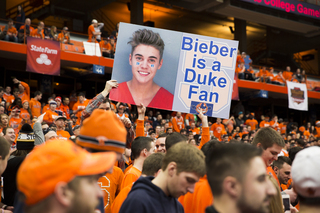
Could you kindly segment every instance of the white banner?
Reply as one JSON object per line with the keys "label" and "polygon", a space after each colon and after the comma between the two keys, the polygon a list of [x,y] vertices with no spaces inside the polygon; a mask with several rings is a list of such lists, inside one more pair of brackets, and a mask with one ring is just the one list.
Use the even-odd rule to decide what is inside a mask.
{"label": "white banner", "polygon": [[101,57],[101,53],[99,43],[83,42],[85,51],[86,56],[87,55],[93,56],[97,56]]}
{"label": "white banner", "polygon": [[308,111],[308,100],[307,89],[306,84],[303,84],[291,82],[287,81],[288,96],[289,108],[302,111]]}

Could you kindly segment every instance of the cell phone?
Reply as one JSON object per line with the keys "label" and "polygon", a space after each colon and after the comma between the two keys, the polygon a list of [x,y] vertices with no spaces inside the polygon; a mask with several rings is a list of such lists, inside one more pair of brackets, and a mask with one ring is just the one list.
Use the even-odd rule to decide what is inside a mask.
{"label": "cell phone", "polygon": [[285,194],[282,195],[282,196],[284,208],[284,212],[287,213],[291,213],[290,208],[290,199],[289,195]]}

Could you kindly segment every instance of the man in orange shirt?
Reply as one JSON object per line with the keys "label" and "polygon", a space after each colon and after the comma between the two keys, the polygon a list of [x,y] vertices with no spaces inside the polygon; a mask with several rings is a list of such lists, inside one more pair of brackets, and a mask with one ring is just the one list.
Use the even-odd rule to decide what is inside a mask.
{"label": "man in orange shirt", "polygon": [[29,101],[30,99],[30,88],[28,84],[24,82],[20,81],[16,78],[14,78],[13,81],[16,85],[17,83],[19,88],[19,93],[18,97],[20,98],[22,102],[25,100]]}
{"label": "man in orange shirt", "polygon": [[49,110],[46,111],[45,113],[46,113],[43,119],[43,121],[47,123],[48,125],[52,124],[58,115],[55,111],[57,104],[55,101],[51,100],[49,103]]}
{"label": "man in orange shirt", "polygon": [[245,74],[246,68],[245,70],[244,62],[241,62],[239,66],[239,67],[236,68],[236,74],[238,74],[238,78],[240,79],[244,79],[245,78]]}
{"label": "man in orange shirt", "polygon": [[286,80],[289,80],[289,82],[292,78],[293,72],[292,74],[290,66],[287,66],[286,69],[287,70],[283,72],[282,75],[286,82]]}
{"label": "man in orange shirt", "polygon": [[214,136],[220,141],[222,140],[221,137],[223,133],[224,131],[225,133],[225,128],[223,124],[221,122],[221,118],[217,118],[216,123],[214,123],[211,127],[211,131],[212,131]]}
{"label": "man in orange shirt", "polygon": [[50,109],[50,103],[49,105],[50,101],[53,101],[53,97],[49,97],[47,103],[42,109],[42,113],[43,113]]}
{"label": "man in orange shirt", "polygon": [[249,117],[245,122],[245,124],[251,127],[251,130],[255,130],[256,129],[258,125],[258,121],[254,118],[254,113],[250,113]]}
{"label": "man in orange shirt", "polygon": [[280,129],[278,121],[278,119],[277,115],[274,115],[271,121],[270,122],[270,127],[276,130],[276,131]]}
{"label": "man in orange shirt", "polygon": [[68,44],[72,45],[72,43],[70,43],[70,33],[68,31],[68,27],[63,27],[63,31],[62,29],[61,33],[58,34],[58,41],[64,44]]}
{"label": "man in orange shirt", "polygon": [[70,119],[70,112],[69,105],[70,101],[68,97],[64,97],[63,100],[63,105],[62,103],[61,107],[63,111],[66,115],[67,119]]}
{"label": "man in orange shirt", "polygon": [[270,125],[269,120],[269,116],[266,115],[264,118],[264,120],[260,122],[259,126],[260,128],[265,127],[269,127]]}
{"label": "man in orange shirt", "polygon": [[7,33],[6,34],[4,40],[9,41],[18,42],[17,31],[18,30],[14,27],[13,22],[13,20],[12,19],[8,19],[8,25],[7,25],[3,27],[2,26],[2,31]]}
{"label": "man in orange shirt", "polygon": [[92,23],[88,28],[88,42],[97,42],[95,38],[96,35],[101,35],[101,32],[96,32],[94,28],[98,26],[98,22],[95,18],[94,20],[93,18]]}
{"label": "man in orange shirt", "polygon": [[[127,132],[123,124],[111,110],[95,109],[91,112],[90,110],[90,116],[83,121],[83,125],[80,129],[80,133],[76,141],[77,144],[85,148],[90,152],[117,152],[117,160],[121,159],[125,149],[126,143],[126,138]],[[111,213],[111,206],[116,196],[120,191],[121,183],[123,179],[123,173],[121,169],[114,165],[112,174],[107,173],[98,180],[98,184],[103,192],[104,193],[103,200],[100,200],[100,205],[96,208],[99,208],[100,212]],[[107,96],[108,92],[103,96]]]}
{"label": "man in orange shirt", "polygon": [[314,136],[319,138],[320,136],[320,120],[316,121],[315,125],[316,123],[315,130],[316,134]]}
{"label": "man in orange shirt", "polygon": [[[162,165],[162,161],[165,155],[164,153],[153,153],[145,159],[144,164],[143,162],[142,172],[141,176],[152,176],[156,177]],[[117,213],[119,212],[122,205],[122,204],[127,197],[127,196],[131,189],[133,184],[131,185],[129,185],[122,189],[112,204],[111,208],[111,212],[113,213]]]}
{"label": "man in orange shirt", "polygon": [[150,155],[154,153],[155,147],[155,145],[152,139],[148,137],[140,137],[142,136],[135,138],[133,142],[131,147],[132,153],[133,166],[126,173],[124,177],[121,185],[121,189],[122,189],[127,186],[132,184],[134,182],[140,177],[144,160]]}
{"label": "man in orange shirt", "polygon": [[[13,94],[12,96],[11,93],[11,87],[9,86],[8,85],[5,89],[5,93],[3,95],[4,100],[8,103],[8,99],[10,98],[10,99],[14,100]],[[10,104],[12,103],[11,101]]]}
{"label": "man in orange shirt", "polygon": [[266,70],[266,66],[263,66],[261,70],[259,71],[258,76],[260,78],[260,82],[262,82],[271,83],[270,79],[270,75],[269,71]]}
{"label": "man in orange shirt", "polygon": [[86,107],[88,103],[85,98],[85,97],[84,93],[80,92],[78,96],[79,96],[79,98],[78,102],[76,102],[73,106],[73,112],[78,118],[78,123],[80,123],[81,119],[81,113]]}
{"label": "man in orange shirt", "polygon": [[30,27],[31,22],[30,18],[26,18],[25,20],[25,24],[20,27],[19,30],[20,30],[28,29],[29,27],[30,34],[34,29],[31,25]]}
{"label": "man in orange shirt", "polygon": [[42,97],[42,93],[40,91],[36,91],[34,94],[34,98],[31,98],[30,103],[29,101],[29,106],[31,110],[32,115],[36,117],[39,117],[41,114],[41,103],[38,101],[40,101]]}
{"label": "man in orange shirt", "polygon": [[200,135],[200,129],[196,127],[195,122],[191,122],[190,127],[190,131],[191,131],[193,135]]}
{"label": "man in orange shirt", "polygon": [[291,166],[292,162],[289,157],[281,156],[279,156],[277,160],[273,162],[272,167],[281,186],[281,191],[283,191],[287,189],[287,184],[291,177]]}
{"label": "man in orange shirt", "polygon": [[30,34],[30,36],[39,38],[43,39],[45,38],[44,31],[44,24],[41,20],[38,24],[37,29],[34,29]]}
{"label": "man in orange shirt", "polygon": [[173,131],[180,133],[181,129],[184,129],[185,128],[184,121],[183,117],[181,116],[181,112],[177,112],[175,117],[172,119]]}
{"label": "man in orange shirt", "polygon": [[55,122],[54,122],[57,128],[56,132],[57,134],[57,136],[67,139],[71,138],[70,137],[70,136],[69,132],[68,132],[64,130],[66,118],[62,116],[59,116],[55,118]]}

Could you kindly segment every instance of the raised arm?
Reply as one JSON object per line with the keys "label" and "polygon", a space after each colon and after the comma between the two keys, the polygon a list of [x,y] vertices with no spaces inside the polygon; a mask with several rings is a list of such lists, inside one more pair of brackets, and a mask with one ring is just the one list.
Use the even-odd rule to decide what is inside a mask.
{"label": "raised arm", "polygon": [[208,120],[207,116],[203,115],[201,111],[198,115],[199,119],[200,118],[202,122],[202,128],[201,141],[199,147],[200,150],[202,146],[210,140],[210,134],[209,129]]}

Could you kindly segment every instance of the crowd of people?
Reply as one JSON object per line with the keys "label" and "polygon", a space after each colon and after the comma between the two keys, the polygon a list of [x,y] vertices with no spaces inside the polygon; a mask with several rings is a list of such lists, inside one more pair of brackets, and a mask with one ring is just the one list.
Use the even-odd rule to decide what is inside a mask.
{"label": "crowd of people", "polygon": [[268,70],[266,66],[262,66],[259,70],[260,71],[255,72],[252,66],[252,61],[250,57],[244,52],[243,51],[240,55],[240,51],[238,50],[235,73],[236,73],[239,79],[243,79],[252,81],[270,83],[270,84],[281,85],[283,86],[286,85],[286,81],[294,82],[299,83],[306,83],[307,79],[306,73],[304,69],[302,72],[300,68],[297,68],[295,73],[291,71],[291,70],[290,66],[287,66],[285,71],[280,71],[276,74],[273,67],[269,67],[269,69]]}
{"label": "crowd of people", "polygon": [[[298,190],[292,190],[294,179],[291,175],[291,165],[296,153],[301,150],[311,150],[320,146],[320,121],[316,121],[315,125],[309,123],[305,126],[300,126],[291,120],[279,119],[275,114],[271,119],[266,115],[261,117],[261,122],[257,121],[253,112],[239,112],[237,118],[223,119],[218,118],[213,122],[201,113],[197,115],[172,112],[165,115],[153,110],[141,105],[135,107],[125,103],[113,103],[107,97],[112,88],[118,87],[118,83],[114,80],[107,81],[104,90],[91,100],[85,98],[85,93],[73,94],[69,97],[52,96],[47,100],[47,104],[41,103],[43,93],[36,91],[30,100],[30,86],[14,77],[13,82],[16,86],[11,96],[11,87],[0,87],[0,126],[1,130],[0,145],[7,147],[8,152],[0,155],[0,160],[8,162],[7,169],[2,163],[3,191],[3,198],[0,205],[5,213],[14,212],[23,212],[23,205],[26,212],[43,212],[43,208],[50,206],[54,209],[60,206],[62,192],[66,186],[74,193],[84,190],[79,182],[88,182],[87,178],[93,183],[98,183],[101,190],[91,190],[92,200],[85,202],[71,202],[63,208],[76,209],[78,213],[87,208],[89,213],[99,208],[101,212],[204,212],[209,205],[208,212],[236,212],[234,204],[229,206],[223,202],[243,202],[243,208],[240,212],[247,212],[245,208],[262,208],[258,212],[280,212],[271,209],[282,203],[278,191],[290,196],[292,212],[296,212],[299,208],[303,209],[303,202],[308,199],[308,195],[302,194],[297,197]],[[246,177],[248,172],[250,186],[256,180],[260,184],[248,188],[245,182],[236,182],[241,176]],[[240,184],[244,191],[233,189],[232,184]],[[92,159],[93,170],[80,165],[91,165],[87,158]],[[227,167],[230,171],[230,175],[226,178],[226,172]],[[76,151],[82,154],[72,158]],[[92,155],[101,160],[97,163]],[[23,193],[25,200],[18,199]],[[254,193],[258,190],[261,197]],[[61,180],[67,185],[60,185]],[[306,189],[301,185],[301,192]],[[318,194],[310,195],[317,198]],[[74,167],[76,161],[79,167]],[[251,169],[245,169],[249,164]],[[229,180],[229,176],[236,178]],[[276,183],[274,188],[272,181]]]}
{"label": "crowd of people", "polygon": [[[31,26],[31,22],[30,18],[26,18],[21,5],[19,5],[17,11],[17,18],[15,23],[12,19],[8,19],[7,25],[0,27],[0,40],[10,41],[18,43],[27,43],[27,37],[33,37],[58,41],[63,44],[73,45],[68,27],[64,26],[59,34],[56,26],[52,26],[46,29],[44,22],[41,20],[35,28]],[[116,47],[116,41],[118,36],[119,22],[114,30],[109,37],[109,35],[105,35],[102,38],[102,30],[104,26],[104,23],[100,23],[94,18],[91,23],[92,23],[88,28],[88,42],[92,42],[99,43],[100,48],[103,56],[105,57],[114,58]]]}

